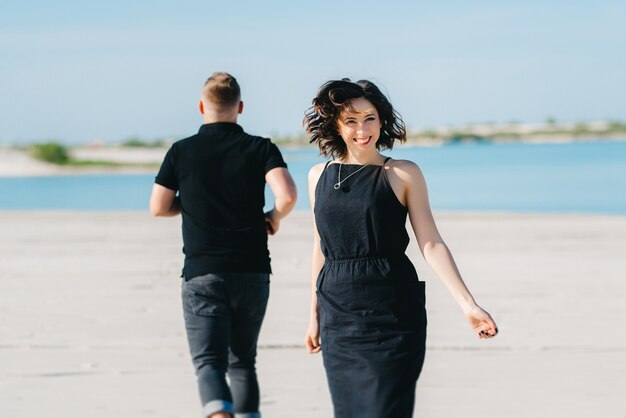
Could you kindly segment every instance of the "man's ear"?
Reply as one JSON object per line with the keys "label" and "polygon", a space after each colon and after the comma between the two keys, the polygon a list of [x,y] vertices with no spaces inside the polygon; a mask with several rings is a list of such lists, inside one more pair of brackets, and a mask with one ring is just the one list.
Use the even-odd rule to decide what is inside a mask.
{"label": "man's ear", "polygon": [[238,114],[242,114],[244,107],[244,103],[245,102],[241,101],[240,100],[238,110]]}
{"label": "man's ear", "polygon": [[198,104],[198,107],[201,114],[204,115],[205,111],[203,102],[202,101],[201,99]]}

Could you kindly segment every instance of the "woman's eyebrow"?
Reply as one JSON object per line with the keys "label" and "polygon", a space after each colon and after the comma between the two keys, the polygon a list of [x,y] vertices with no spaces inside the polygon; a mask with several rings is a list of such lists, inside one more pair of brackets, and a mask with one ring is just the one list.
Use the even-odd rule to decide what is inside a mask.
{"label": "woman's eyebrow", "polygon": [[[374,114],[376,113],[371,112],[369,113],[365,113],[363,117],[377,116]],[[344,120],[355,119],[357,118],[354,116],[346,116],[345,115]]]}

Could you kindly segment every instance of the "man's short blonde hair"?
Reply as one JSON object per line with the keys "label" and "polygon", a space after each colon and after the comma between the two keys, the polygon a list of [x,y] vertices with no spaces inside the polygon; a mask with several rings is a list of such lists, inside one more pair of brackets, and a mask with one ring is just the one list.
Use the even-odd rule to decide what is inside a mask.
{"label": "man's short blonde hair", "polygon": [[228,108],[238,104],[240,100],[240,87],[236,79],[230,74],[223,72],[215,72],[206,81],[202,89],[202,98],[220,108]]}

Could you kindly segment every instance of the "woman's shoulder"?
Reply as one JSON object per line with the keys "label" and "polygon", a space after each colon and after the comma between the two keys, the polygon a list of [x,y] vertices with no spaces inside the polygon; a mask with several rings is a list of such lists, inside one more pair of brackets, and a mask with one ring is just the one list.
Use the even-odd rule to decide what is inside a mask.
{"label": "woman's shoulder", "polygon": [[408,193],[426,193],[426,181],[419,166],[415,162],[408,160],[391,160],[387,163],[389,167],[387,172],[387,176],[391,184],[401,185],[401,187]]}
{"label": "woman's shoulder", "polygon": [[409,160],[395,159],[391,159],[385,164],[388,170],[392,172],[404,180],[408,180],[413,177],[416,176],[422,177],[422,173],[420,167],[414,162]]}
{"label": "woman's shoulder", "polygon": [[309,171],[308,176],[309,182],[312,182],[317,183],[317,181],[321,175],[325,168],[327,164],[326,162],[321,162],[323,163],[314,164]]}
{"label": "woman's shoulder", "polygon": [[322,162],[312,166],[309,171],[309,176],[313,175],[317,175],[319,176],[326,166],[327,164],[327,162]]}

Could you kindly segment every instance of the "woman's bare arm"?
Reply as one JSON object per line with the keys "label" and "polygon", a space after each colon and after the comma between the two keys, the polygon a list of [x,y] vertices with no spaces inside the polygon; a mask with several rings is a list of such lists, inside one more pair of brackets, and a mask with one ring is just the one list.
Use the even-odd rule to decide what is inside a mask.
{"label": "woman's bare arm", "polygon": [[426,183],[422,173],[417,165],[409,161],[395,160],[391,168],[388,172],[390,181],[395,192],[400,194],[400,201],[406,205],[412,228],[415,234],[421,253],[436,275],[444,284],[457,303],[480,338],[492,337],[497,334],[496,324],[488,313],[479,307],[463,280],[452,255],[440,234],[438,230],[431,211]]}
{"label": "woman's bare arm", "polygon": [[[305,344],[310,354],[321,352],[319,328],[319,318],[316,285],[317,278],[324,264],[324,256],[321,250],[320,238],[318,232],[315,222],[315,217],[313,212],[313,244],[312,257],[311,280],[311,293],[310,318],[305,339]],[[318,181],[324,169],[325,164],[321,163],[311,168],[308,178],[309,195],[312,209],[314,210],[315,204],[315,189]]]}

